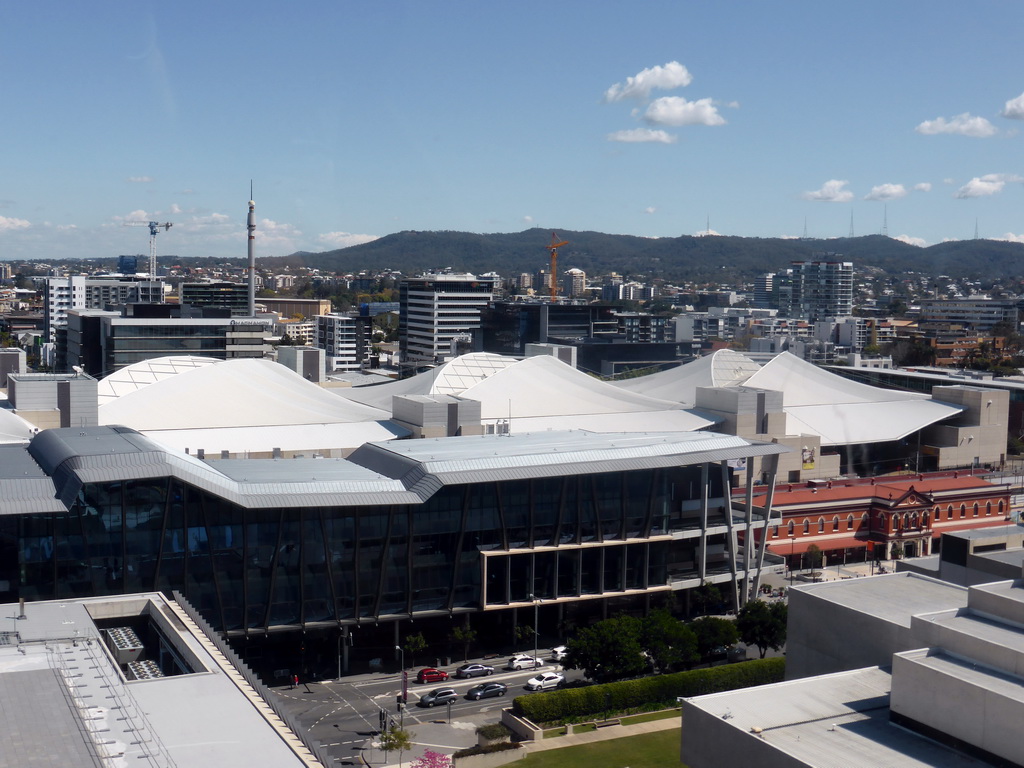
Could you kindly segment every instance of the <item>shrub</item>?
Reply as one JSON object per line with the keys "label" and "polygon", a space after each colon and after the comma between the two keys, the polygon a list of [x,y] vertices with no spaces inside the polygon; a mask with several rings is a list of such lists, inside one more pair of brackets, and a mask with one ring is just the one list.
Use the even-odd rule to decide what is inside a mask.
{"label": "shrub", "polygon": [[781,658],[771,658],[690,671],[572,689],[565,689],[517,697],[513,702],[513,713],[538,724],[570,721],[605,713],[620,713],[628,710],[675,706],[677,697],[689,697],[783,681],[785,660]]}
{"label": "shrub", "polygon": [[491,723],[480,726],[476,729],[476,733],[485,739],[493,741],[511,738],[512,732],[508,727],[501,723]]}
{"label": "shrub", "polygon": [[476,746],[457,751],[453,754],[453,758],[459,758],[491,753],[520,748],[519,743],[506,742],[502,742],[483,746]]}

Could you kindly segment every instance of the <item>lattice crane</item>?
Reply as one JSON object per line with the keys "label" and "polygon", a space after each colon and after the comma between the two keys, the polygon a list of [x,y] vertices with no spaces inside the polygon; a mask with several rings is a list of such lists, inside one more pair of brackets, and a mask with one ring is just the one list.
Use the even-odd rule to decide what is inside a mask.
{"label": "lattice crane", "polygon": [[123,223],[123,226],[147,226],[150,231],[150,244],[149,263],[148,270],[151,278],[155,278],[156,274],[156,237],[159,229],[163,229],[166,232],[173,224],[169,222],[161,223],[153,221],[131,221]]}
{"label": "lattice crane", "polygon": [[551,240],[551,244],[545,247],[550,251],[550,274],[549,278],[550,290],[550,298],[553,303],[557,301],[558,280],[557,265],[557,249],[564,246],[569,245],[568,241],[559,241],[556,233],[552,232]]}

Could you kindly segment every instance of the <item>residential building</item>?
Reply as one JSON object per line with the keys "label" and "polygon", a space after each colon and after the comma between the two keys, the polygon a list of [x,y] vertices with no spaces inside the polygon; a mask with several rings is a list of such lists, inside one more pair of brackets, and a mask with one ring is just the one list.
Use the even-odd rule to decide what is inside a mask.
{"label": "residential building", "polygon": [[[853,266],[851,262],[831,260],[827,261],[796,262],[792,263],[793,277],[793,308],[795,315],[811,322],[852,315],[853,307]],[[816,255],[830,257],[839,256],[831,253]]]}
{"label": "residential building", "polygon": [[370,336],[372,329],[372,322],[369,314],[355,315],[333,313],[316,317],[316,346],[325,351],[327,372],[358,371],[362,369],[370,354]]}
{"label": "residential building", "polygon": [[164,302],[164,283],[162,279],[154,279],[147,275],[133,276],[127,275],[100,275],[94,276],[73,275],[46,278],[46,297],[44,307],[45,333],[50,342],[56,342],[57,330],[67,327],[67,311],[74,309],[106,309],[131,303],[156,304]]}
{"label": "residential building", "polygon": [[570,268],[565,273],[568,279],[569,285],[569,296],[575,298],[581,298],[587,296],[587,275],[583,270],[576,268]]}
{"label": "residential building", "polygon": [[466,334],[475,334],[480,327],[480,313],[492,299],[495,278],[464,273],[440,273],[411,278],[404,278],[400,284],[400,306],[399,339],[403,365],[412,370],[421,365],[431,365],[441,362],[450,355],[453,340]]}

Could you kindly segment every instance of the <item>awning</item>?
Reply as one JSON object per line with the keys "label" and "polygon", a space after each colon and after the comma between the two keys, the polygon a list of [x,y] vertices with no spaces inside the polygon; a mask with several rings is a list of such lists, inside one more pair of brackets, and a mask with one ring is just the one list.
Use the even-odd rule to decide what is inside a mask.
{"label": "awning", "polygon": [[807,536],[809,537],[798,538],[791,541],[787,538],[768,542],[768,547],[772,553],[785,557],[805,553],[810,545],[815,544],[822,552],[852,548],[865,548],[869,539],[853,536],[839,536],[835,537],[823,536]]}

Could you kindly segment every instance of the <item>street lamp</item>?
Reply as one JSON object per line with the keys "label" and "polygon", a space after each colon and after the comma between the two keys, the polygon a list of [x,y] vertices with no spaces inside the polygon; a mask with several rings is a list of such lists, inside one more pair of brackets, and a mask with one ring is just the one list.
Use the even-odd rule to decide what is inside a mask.
{"label": "street lamp", "polygon": [[538,637],[539,633],[538,628],[538,612],[540,600],[531,592],[530,597],[534,605],[534,624],[533,628],[534,634],[534,666],[536,666],[537,655],[538,651]]}
{"label": "street lamp", "polygon": [[787,535],[791,543],[791,554],[789,563],[790,579],[790,585],[792,586],[794,579],[793,561],[795,545],[795,532],[791,532]]}
{"label": "street lamp", "polygon": [[405,670],[404,659],[404,649],[400,646],[396,645],[394,649],[400,653],[401,667],[402,672]]}

